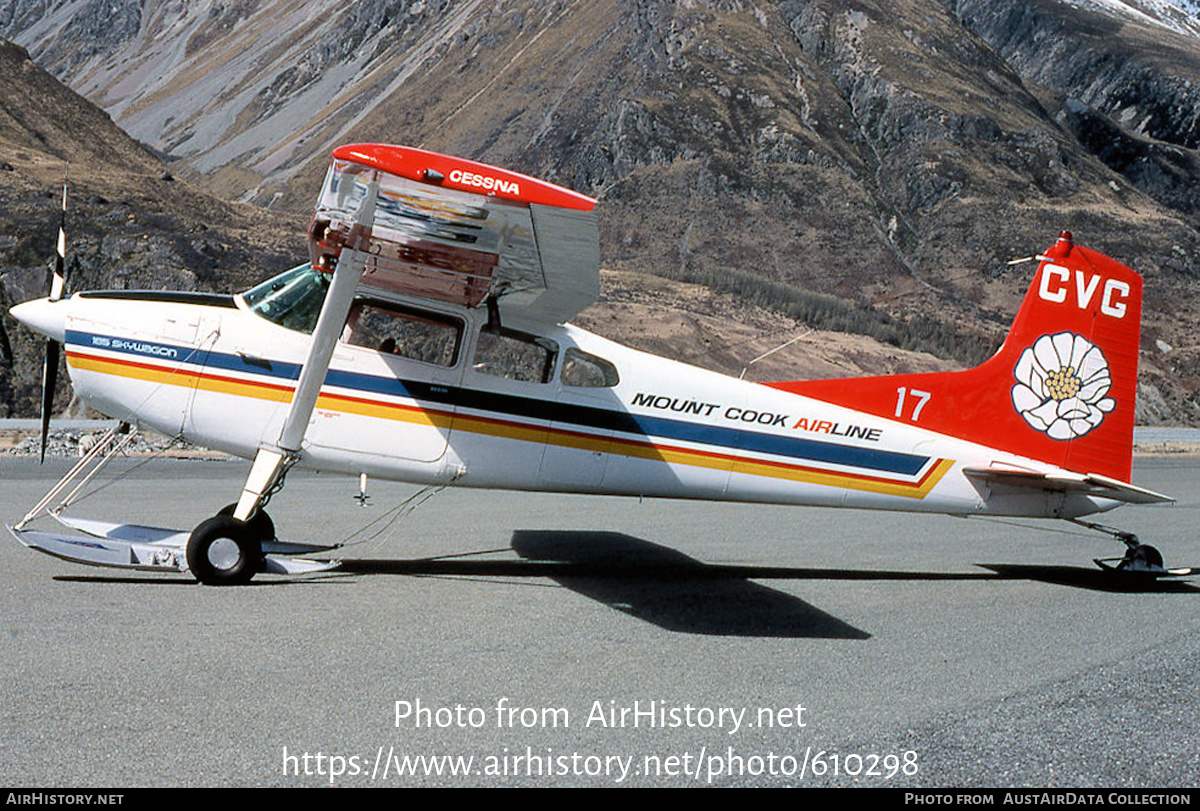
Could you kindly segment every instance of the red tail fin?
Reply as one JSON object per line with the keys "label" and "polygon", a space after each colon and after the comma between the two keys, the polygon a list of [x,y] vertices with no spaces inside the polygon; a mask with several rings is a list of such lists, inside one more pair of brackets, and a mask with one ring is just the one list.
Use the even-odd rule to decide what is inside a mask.
{"label": "red tail fin", "polygon": [[1142,279],[1137,273],[1101,254],[1073,244],[1067,232],[1046,252],[1003,346],[990,360],[972,369],[960,372],[776,383],[774,387],[951,435],[1079,472],[1099,474],[1124,481],[1129,481],[1140,334]]}

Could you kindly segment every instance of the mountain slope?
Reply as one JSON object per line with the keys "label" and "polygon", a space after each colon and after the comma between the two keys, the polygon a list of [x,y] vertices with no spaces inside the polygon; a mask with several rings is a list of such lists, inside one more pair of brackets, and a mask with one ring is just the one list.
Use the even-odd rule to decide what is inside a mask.
{"label": "mountain slope", "polygon": [[[66,88],[34,64],[22,48],[0,40],[0,82],[10,91],[0,107],[0,230],[0,417],[36,415],[41,371],[41,340],[12,321],[5,312],[11,304],[45,294],[47,266],[56,238],[61,182],[69,180],[68,265],[71,288],[169,288],[231,291],[244,288],[306,256],[303,240],[305,216],[222,202],[173,177],[161,161],[115,126],[104,112]],[[860,371],[933,370],[954,365],[866,339],[817,333],[786,317],[696,288],[634,274],[604,273],[604,300],[587,312],[581,322],[606,336],[736,375],[755,357],[804,332],[803,340],[748,370],[751,380],[794,374],[834,375]],[[62,386],[56,408],[68,407],[66,386]]]}
{"label": "mountain slope", "polygon": [[[0,109],[0,311],[11,347],[0,346],[0,416],[36,414],[41,370],[41,342],[6,316],[9,305],[47,293],[47,266],[55,248],[62,183],[69,183],[68,266],[71,288],[97,287],[116,288],[173,287],[188,289],[240,288],[286,267],[304,247],[295,222],[255,207],[223,202],[173,177],[163,162],[116,127],[105,113],[66,88],[33,63],[22,48],[0,40],[0,84],[7,88]],[[66,406],[66,391],[62,391],[58,406]]]}
{"label": "mountain slope", "polygon": [[1200,270],[1200,225],[1194,91],[1200,87],[1200,61],[1186,1],[1051,0],[855,0],[559,2],[452,0],[363,0],[355,4],[264,2],[130,3],[107,30],[99,24],[108,5],[92,0],[0,0],[0,28],[29,46],[56,74],[100,104],[138,138],[176,159],[171,168],[225,194],[299,213],[307,210],[333,144],[354,140],[396,141],[452,152],[549,178],[602,198],[602,255],[610,266],[693,281],[783,310],[815,326],[853,331],[970,362],[995,348],[1028,278],[1028,266],[1008,267],[1007,259],[1034,254],[1067,227],[1083,242],[1130,263],[1147,276],[1146,381],[1162,411],[1188,421],[1200,415],[1200,337],[1191,304]]}

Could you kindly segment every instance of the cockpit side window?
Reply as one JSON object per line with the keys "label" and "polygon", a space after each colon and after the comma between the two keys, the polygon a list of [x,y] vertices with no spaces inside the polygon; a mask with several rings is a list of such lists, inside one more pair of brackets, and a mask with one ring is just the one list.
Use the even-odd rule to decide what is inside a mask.
{"label": "cockpit side window", "polygon": [[456,364],[463,330],[462,322],[457,319],[439,314],[372,300],[364,300],[354,304],[348,322],[351,326],[348,343],[438,366],[451,367]]}
{"label": "cockpit side window", "polygon": [[473,368],[482,373],[513,380],[542,383],[549,382],[553,374],[558,347],[554,341],[502,328],[484,327],[479,334]]}
{"label": "cockpit side window", "polygon": [[329,284],[329,276],[312,268],[310,264],[304,264],[266,281],[241,295],[247,305],[257,314],[283,327],[308,334],[314,331]]}
{"label": "cockpit side window", "polygon": [[607,360],[574,348],[568,348],[565,353],[560,378],[563,385],[573,387],[599,388],[614,387],[619,383],[619,375],[615,366]]}

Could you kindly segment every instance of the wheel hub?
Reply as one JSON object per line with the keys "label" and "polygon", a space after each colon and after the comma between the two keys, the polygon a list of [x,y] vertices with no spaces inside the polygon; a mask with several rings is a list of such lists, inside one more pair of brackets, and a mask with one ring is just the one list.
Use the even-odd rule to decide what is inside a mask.
{"label": "wheel hub", "polygon": [[208,560],[213,567],[220,571],[229,571],[235,568],[241,560],[242,554],[238,544],[230,538],[219,538],[210,545],[207,554]]}

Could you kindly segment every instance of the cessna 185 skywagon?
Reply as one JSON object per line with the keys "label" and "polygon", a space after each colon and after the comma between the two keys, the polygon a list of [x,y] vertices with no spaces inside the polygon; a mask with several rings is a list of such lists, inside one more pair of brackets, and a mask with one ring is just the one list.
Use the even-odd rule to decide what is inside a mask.
{"label": "cessna 185 skywagon", "polygon": [[[23,543],[60,557],[92,564],[189,571],[204,584],[243,584],[259,571],[308,572],[333,563],[288,557],[333,549],[280,542],[263,508],[293,466],[426,484],[881,509],[969,515],[1078,518],[1125,504],[1171,500],[1129,483],[1140,328],[1141,279],[1135,272],[1062,236],[1046,251],[1005,343],[991,360],[964,372],[754,384],[626,348],[566,323],[599,295],[599,250],[595,199],[499,168],[412,148],[367,143],[335,149],[309,228],[310,261],[239,295],[120,291],[61,293],[13,307],[13,317],[64,346],[73,386],[86,403],[110,417],[254,460],[238,501],[189,532],[58,518],[84,536],[27,529],[48,499],[11,530]],[[1127,544],[1126,556],[1106,568],[1162,575],[1194,572],[1164,569],[1160,553],[1128,534],[1107,529]]]}

